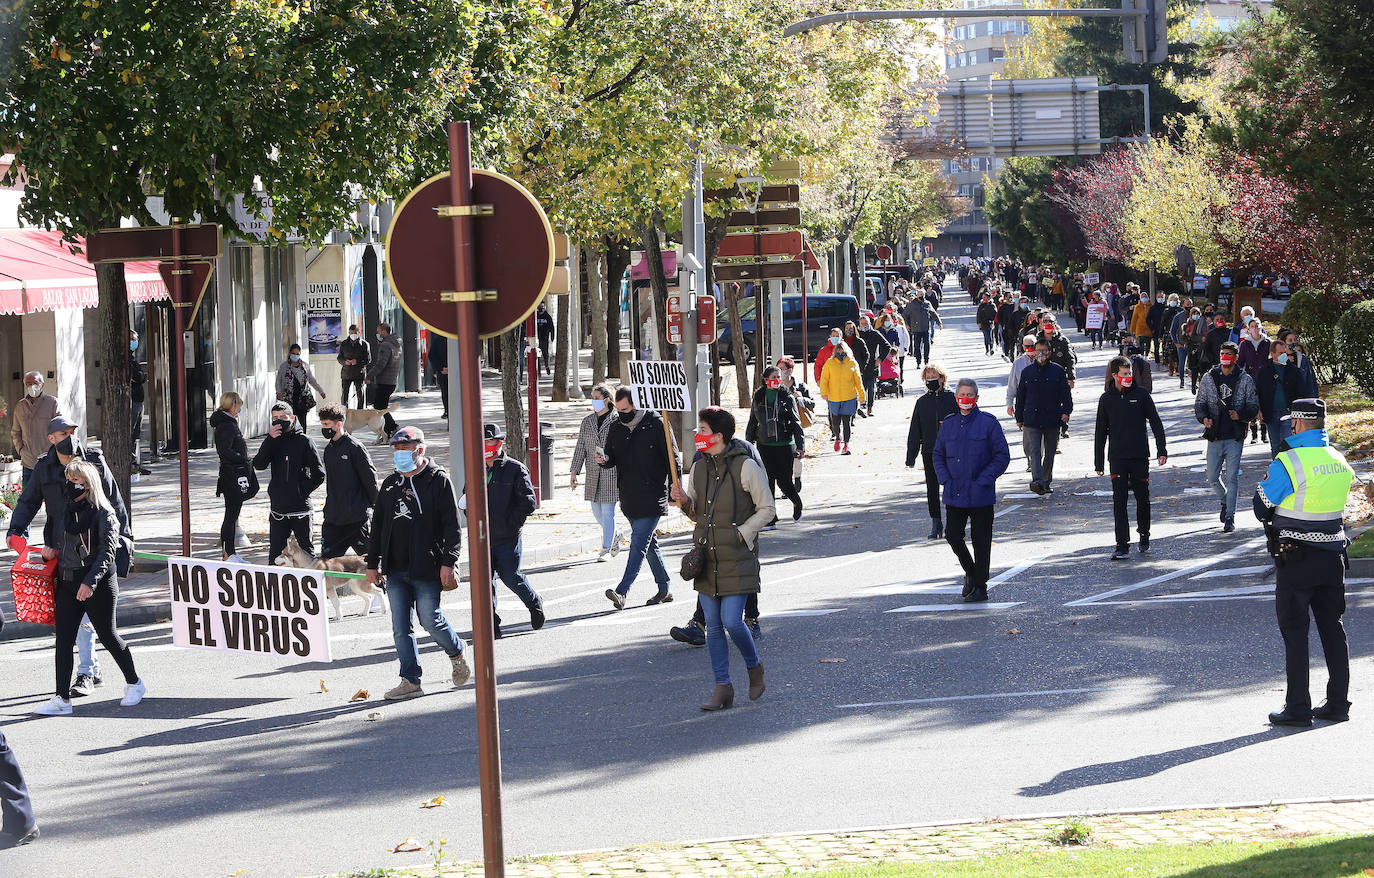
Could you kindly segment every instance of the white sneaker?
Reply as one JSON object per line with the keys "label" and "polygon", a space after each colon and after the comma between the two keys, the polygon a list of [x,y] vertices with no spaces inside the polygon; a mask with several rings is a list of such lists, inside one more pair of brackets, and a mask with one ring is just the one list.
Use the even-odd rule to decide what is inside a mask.
{"label": "white sneaker", "polygon": [[611,556],[614,557],[618,555],[621,550],[621,544],[624,537],[621,532],[617,531],[615,534],[610,551]]}
{"label": "white sneaker", "polygon": [[65,701],[59,696],[54,695],[49,701],[34,711],[35,714],[49,716],[72,715],[73,711],[70,701]]}
{"label": "white sneaker", "polygon": [[616,550],[603,547],[599,552],[597,558],[597,562],[607,562],[611,553]]}
{"label": "white sneaker", "polygon": [[248,563],[240,554],[236,553],[226,558],[226,563],[244,564]]}
{"label": "white sneaker", "polygon": [[135,684],[126,685],[125,695],[120,701],[121,706],[134,706],[140,703],[147,691],[145,685],[140,678]]}

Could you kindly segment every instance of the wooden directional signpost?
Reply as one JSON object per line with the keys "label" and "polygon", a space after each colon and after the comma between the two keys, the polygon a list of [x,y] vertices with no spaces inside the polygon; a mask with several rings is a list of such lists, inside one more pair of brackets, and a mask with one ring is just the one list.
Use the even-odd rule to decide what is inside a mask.
{"label": "wooden directional signpost", "polygon": [[178,432],[180,471],[182,556],[189,556],[191,552],[188,434],[186,415],[185,328],[194,319],[212,275],[215,260],[221,255],[222,243],[221,228],[216,224],[183,225],[175,217],[170,226],[122,228],[103,230],[86,237],[86,259],[93,264],[159,260],[159,271],[167,286],[174,316],[174,391],[173,396]]}
{"label": "wooden directional signpost", "polygon": [[479,366],[480,338],[491,337],[523,323],[547,292],[555,261],[554,233],[536,199],[515,181],[497,173],[472,169],[468,122],[449,123],[450,172],[430,179],[410,194],[397,209],[387,243],[386,268],[394,290],[406,311],[431,330],[458,339],[459,396],[450,423],[452,457],[463,461],[467,491],[468,545],[485,871],[488,878],[504,875],[499,732],[496,690],[490,552],[483,452],[483,423]]}

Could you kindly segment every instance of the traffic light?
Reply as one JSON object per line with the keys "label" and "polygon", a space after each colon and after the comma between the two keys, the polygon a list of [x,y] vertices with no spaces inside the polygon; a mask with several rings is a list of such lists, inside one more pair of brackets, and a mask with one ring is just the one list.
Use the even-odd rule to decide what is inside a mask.
{"label": "traffic light", "polygon": [[1122,10],[1143,9],[1145,14],[1123,18],[1123,53],[1127,62],[1139,64],[1163,63],[1168,57],[1167,25],[1167,0],[1122,0]]}

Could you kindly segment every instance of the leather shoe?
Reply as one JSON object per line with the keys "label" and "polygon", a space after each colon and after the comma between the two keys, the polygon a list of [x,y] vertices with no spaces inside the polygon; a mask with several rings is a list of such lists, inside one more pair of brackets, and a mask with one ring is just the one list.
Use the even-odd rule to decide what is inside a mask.
{"label": "leather shoe", "polygon": [[1328,702],[1324,702],[1311,711],[1313,719],[1334,723],[1339,722],[1344,722],[1349,720],[1349,705],[1348,701],[1343,709],[1332,705]]}
{"label": "leather shoe", "polygon": [[1286,706],[1281,711],[1268,714],[1269,724],[1277,726],[1302,727],[1309,727],[1313,725],[1311,715],[1299,713]]}
{"label": "leather shoe", "polygon": [[963,582],[963,586],[961,596],[966,599],[973,593],[974,589],[969,576],[965,574]]}
{"label": "leather shoe", "polygon": [[964,597],[964,601],[969,603],[986,602],[989,598],[988,592],[985,586],[976,586],[969,594]]}

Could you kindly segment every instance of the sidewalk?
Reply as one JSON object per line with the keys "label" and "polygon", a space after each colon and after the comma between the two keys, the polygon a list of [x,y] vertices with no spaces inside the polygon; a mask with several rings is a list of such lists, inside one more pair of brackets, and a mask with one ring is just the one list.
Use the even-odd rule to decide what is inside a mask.
{"label": "sidewalk", "polygon": [[[748,875],[776,875],[875,865],[979,858],[1017,852],[1044,852],[1062,849],[1051,840],[1070,820],[1087,824],[1092,848],[1133,848],[1157,845],[1189,845],[1213,842],[1263,842],[1314,836],[1374,835],[1374,799],[1348,801],[1332,801],[1090,815],[1059,815],[1009,820],[995,818],[978,823],[944,824],[766,836],[669,845],[657,844],[618,849],[510,859],[506,864],[507,878],[697,878],[730,878]],[[436,873],[432,865],[409,867],[405,874],[477,878],[483,874],[482,862],[448,864]],[[434,860],[442,851],[421,851],[410,855]]]}
{"label": "sidewalk", "polygon": [[[522,539],[526,569],[558,567],[601,549],[600,531],[584,498],[581,483],[576,492],[568,490],[571,456],[581,420],[591,411],[586,399],[562,403],[549,403],[550,378],[540,376],[540,424],[554,439],[554,491],[527,522]],[[132,486],[131,508],[138,552],[181,554],[179,468],[174,455],[150,466],[153,472]],[[203,558],[218,558],[218,532],[223,513],[222,501],[214,494],[219,462],[213,448],[190,453],[192,555]],[[142,560],[120,584],[119,619],[125,625],[138,625],[167,619],[170,609],[165,565]],[[429,454],[448,467],[449,436],[437,389],[393,396],[400,409],[394,414],[399,423],[421,426],[427,438]],[[242,553],[249,562],[266,563],[268,508],[265,473],[262,493],[243,508],[240,524],[251,543]],[[50,635],[50,627],[16,623],[9,573],[16,557],[8,548],[0,547],[0,607],[8,620],[0,639]],[[483,374],[483,410],[486,421],[505,424],[499,373],[489,370]],[[368,450],[380,479],[392,470],[390,447],[373,444],[370,432],[357,436]],[[685,534],[689,521],[673,506],[660,525],[660,534]],[[314,494],[316,539],[325,495],[323,487]],[[322,451],[318,419],[312,412],[308,432]],[[42,512],[30,528],[30,538],[40,542],[44,517]],[[590,351],[582,351],[584,382],[590,382]],[[262,438],[248,438],[250,452],[256,452]],[[459,568],[466,575],[466,559]]]}

